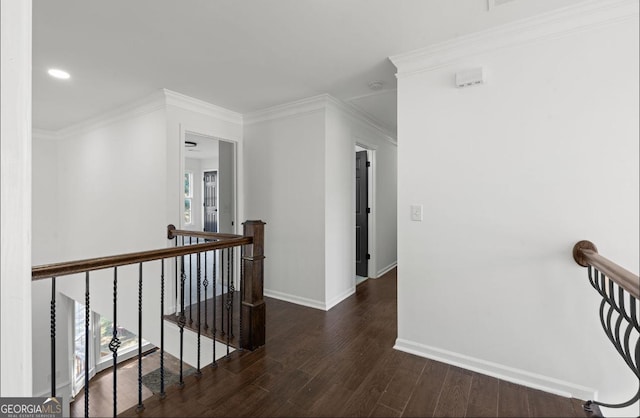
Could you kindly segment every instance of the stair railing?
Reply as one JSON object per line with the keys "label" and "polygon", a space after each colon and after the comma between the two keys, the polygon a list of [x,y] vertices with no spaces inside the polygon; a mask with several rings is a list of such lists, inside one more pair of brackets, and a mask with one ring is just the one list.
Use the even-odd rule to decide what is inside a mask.
{"label": "stair railing", "polygon": [[[120,344],[117,327],[118,267],[138,264],[138,399],[137,412],[143,411],[144,407],[142,396],[142,313],[143,263],[160,262],[160,343],[160,397],[165,398],[164,336],[165,306],[165,261],[175,262],[175,271],[181,275],[176,287],[179,297],[178,325],[180,329],[180,374],[179,386],[184,386],[183,371],[184,328],[186,324],[186,300],[185,296],[186,272],[187,258],[196,258],[196,324],[198,339],[196,376],[200,376],[200,331],[208,321],[207,314],[200,318],[201,294],[200,288],[208,282],[206,266],[203,282],[201,260],[207,260],[207,254],[213,254],[212,259],[224,262],[226,253],[226,266],[221,264],[219,271],[226,271],[227,282],[224,308],[227,312],[226,334],[232,334],[231,316],[235,291],[233,254],[240,248],[241,258],[239,279],[240,287],[239,334],[238,349],[254,350],[265,344],[265,308],[263,294],[264,221],[248,221],[243,224],[245,235],[217,234],[176,230],[172,224],[167,227],[167,238],[176,240],[176,247],[32,267],[32,281],[47,279],[51,281],[50,324],[51,352],[51,397],[56,397],[56,278],[84,272],[85,298],[85,371],[89,370],[89,320],[91,315],[90,272],[98,270],[113,269],[113,333],[109,346],[113,359],[113,416],[117,416],[117,360]],[[89,417],[89,374],[85,372],[84,393],[84,415]],[[178,245],[177,236],[190,236],[191,245]],[[217,338],[213,338],[214,353],[212,367],[217,367],[215,348]],[[231,338],[226,339],[228,356]],[[216,322],[214,310],[213,328]],[[197,238],[194,244],[192,236]],[[215,290],[215,277],[213,285]]]}
{"label": "stair railing", "polygon": [[[640,278],[612,261],[600,255],[592,242],[584,240],[576,243],[573,249],[573,258],[579,265],[587,268],[589,281],[602,298],[599,309],[600,321],[604,331],[608,338],[627,365],[640,381],[640,305],[638,301],[640,297]],[[597,407],[620,408],[629,406],[640,400],[640,386],[635,395],[627,401],[618,403],[606,403],[590,400],[583,406],[587,412],[599,412]]]}

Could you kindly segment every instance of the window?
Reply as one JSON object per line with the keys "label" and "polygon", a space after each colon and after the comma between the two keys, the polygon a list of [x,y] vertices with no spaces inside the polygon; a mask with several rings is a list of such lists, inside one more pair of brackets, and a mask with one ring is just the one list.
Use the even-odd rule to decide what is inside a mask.
{"label": "window", "polygon": [[77,302],[74,302],[74,351],[73,368],[72,395],[75,396],[81,390],[84,385],[85,372],[85,342],[85,306]]}
{"label": "window", "polygon": [[193,187],[193,173],[189,171],[185,172],[184,185],[184,216],[185,224],[189,225],[193,223],[192,209]]}
{"label": "window", "polygon": [[[113,354],[109,348],[109,344],[113,336],[113,322],[110,320],[101,316],[100,319],[100,331],[99,335],[100,341],[100,359],[103,360],[106,358],[111,359]],[[118,350],[118,354],[121,355],[131,349],[137,347],[138,340],[137,335],[120,326],[117,326],[117,336],[121,344]]]}
{"label": "window", "polygon": [[[113,322],[95,312],[91,312],[89,327],[89,367],[88,374],[90,380],[97,372],[113,366],[113,354],[108,347],[113,335]],[[73,337],[72,370],[73,375],[72,388],[72,396],[77,395],[84,386],[84,381],[87,370],[85,370],[85,346],[86,342],[85,325],[85,306],[78,302],[74,301],[74,308],[71,313],[73,322]],[[117,352],[118,356],[117,362],[125,361],[137,355],[138,351],[138,339],[137,335],[121,326],[117,326],[117,336],[121,343]],[[142,338],[142,353],[152,349],[153,345]]]}

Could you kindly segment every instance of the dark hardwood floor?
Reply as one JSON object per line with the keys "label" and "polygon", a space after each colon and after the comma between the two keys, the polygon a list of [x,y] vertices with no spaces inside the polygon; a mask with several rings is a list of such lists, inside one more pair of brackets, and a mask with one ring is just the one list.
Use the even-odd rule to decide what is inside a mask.
{"label": "dark hardwood floor", "polygon": [[[233,294],[233,301],[228,310],[227,306],[228,294],[226,293],[217,296],[215,306],[212,298],[201,302],[200,309],[202,326],[200,329],[202,335],[212,339],[215,328],[215,336],[216,340],[224,344],[228,344],[234,347],[238,347],[239,314],[240,308],[240,292],[236,290]],[[197,333],[198,322],[197,318],[198,312],[198,305],[194,303],[185,307],[185,328]],[[178,324],[178,318],[176,313],[163,316],[166,320]],[[229,325],[231,325],[232,333],[228,332]]]}
{"label": "dark hardwood floor", "polygon": [[[345,417],[349,416],[406,417],[555,417],[588,416],[582,411],[581,401],[552,395],[438,362],[397,351],[392,348],[396,337],[396,270],[377,280],[369,280],[358,286],[357,293],[328,312],[324,312],[272,299],[267,299],[267,341],[265,346],[253,352],[233,352],[229,358],[219,361],[216,368],[206,367],[201,377],[187,376],[183,390],[173,386],[167,390],[167,396],[163,401],[155,395],[145,400],[145,410],[137,415],[134,405],[121,415],[148,417],[177,416],[220,416]],[[97,415],[110,414],[108,409]]]}

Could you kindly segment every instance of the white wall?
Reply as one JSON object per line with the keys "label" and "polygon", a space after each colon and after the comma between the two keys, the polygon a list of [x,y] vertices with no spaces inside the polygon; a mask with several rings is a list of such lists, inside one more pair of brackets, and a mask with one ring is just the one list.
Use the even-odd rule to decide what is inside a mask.
{"label": "white wall", "polygon": [[336,106],[327,106],[325,120],[326,127],[324,158],[325,181],[324,182],[325,206],[324,211],[325,223],[325,297],[327,308],[330,308],[351,294],[355,292],[355,151],[355,146],[352,138],[350,121]]}
{"label": "white wall", "polygon": [[[481,51],[486,42],[464,44],[458,60],[437,62],[440,57],[456,56],[455,44],[444,45],[442,55],[433,56],[432,65],[420,69],[418,61],[399,59],[398,110],[399,115],[398,164],[399,198],[398,348],[560,393],[589,398],[596,388],[598,400],[623,401],[635,394],[638,383],[599,328],[598,299],[588,283],[586,270],[577,266],[570,255],[575,241],[591,239],[605,256],[638,273],[639,236],[638,27],[637,2],[626,2],[636,9],[619,21],[604,20],[576,30],[549,32],[549,36],[506,48]],[[483,64],[489,73],[487,84],[461,89],[454,88],[454,72]],[[409,209],[412,204],[424,204],[424,222],[410,222]],[[566,22],[567,28],[591,18],[596,14],[586,13]],[[493,42],[501,45],[508,36]]]}
{"label": "white wall", "polygon": [[189,230],[202,231],[203,228],[202,223],[202,213],[203,209],[202,204],[202,190],[203,184],[201,159],[185,158],[185,170],[190,171],[193,175],[192,191],[193,195],[192,200],[192,225],[185,225],[185,228]]}
{"label": "white wall", "polygon": [[[56,140],[37,139],[34,143],[34,198],[33,213],[34,241],[33,264],[67,261],[166,247],[167,204],[166,195],[167,174],[166,137],[166,119],[164,105],[160,103],[146,112],[140,111],[98,124],[63,131]],[[42,342],[43,335],[48,336],[48,311],[51,283],[47,280],[33,285],[34,371],[34,393],[42,394],[48,383],[49,367],[40,367],[48,364],[50,345]],[[144,265],[143,338],[159,344],[159,283],[160,270],[159,263],[148,263]],[[137,265],[118,269],[118,323],[137,334]],[[68,299],[58,296],[58,331],[57,346],[59,381],[66,398],[68,394],[69,373],[70,331],[66,322],[72,306]],[[113,273],[113,269],[91,273],[91,310],[113,320],[112,293]],[[67,276],[56,279],[59,292],[84,304],[84,276]],[[167,280],[167,295],[171,294],[172,280]]]}
{"label": "white wall", "polygon": [[31,152],[31,52],[32,4],[30,0],[9,0],[0,2],[0,94],[1,98],[0,111],[0,170],[1,194],[0,229],[2,233],[0,271],[0,336],[2,343],[0,350],[0,396],[32,396],[32,365],[31,361],[32,341],[31,306]]}
{"label": "white wall", "polygon": [[267,224],[265,251],[267,256],[265,264],[265,295],[321,309],[329,309],[355,291],[355,143],[365,145],[379,155],[380,165],[373,165],[377,175],[384,177],[380,193],[376,196],[372,215],[380,232],[375,240],[375,256],[371,278],[396,262],[396,200],[395,169],[396,147],[384,133],[355,109],[327,95],[321,95],[257,112],[246,117],[245,136],[246,200],[247,215],[250,219],[261,212]]}
{"label": "white wall", "polygon": [[349,108],[337,101],[331,99],[326,114],[326,148],[325,168],[326,172],[325,189],[327,198],[326,209],[326,258],[327,304],[329,308],[355,290],[355,145],[366,146],[376,156],[372,162],[373,174],[369,181],[375,185],[370,217],[375,221],[369,231],[372,236],[369,241],[373,244],[369,276],[375,278],[396,265],[396,163],[397,147],[384,133],[354,115]]}
{"label": "white wall", "polygon": [[59,210],[58,187],[58,143],[56,139],[39,137],[35,132],[32,143],[32,204],[33,208],[32,227],[32,262],[33,266],[53,263],[61,261],[61,254],[59,248],[59,227],[58,222]]}
{"label": "white wall", "polygon": [[201,166],[204,172],[205,171],[214,170],[218,170],[219,166],[219,160],[217,156],[214,158],[201,159]]}
{"label": "white wall", "polygon": [[248,219],[261,219],[267,223],[265,230],[265,294],[319,308],[324,308],[325,298],[325,217],[324,213],[325,197],[324,175],[325,171],[324,154],[325,117],[323,108],[311,112],[282,118],[260,121],[246,125],[244,131],[244,151],[246,215]]}
{"label": "white wall", "polygon": [[[32,205],[33,209],[32,228],[32,266],[61,262],[59,234],[58,163],[58,143],[56,139],[40,137],[34,132],[32,159],[33,164],[32,189]],[[32,292],[33,360],[33,396],[45,396],[50,394],[51,383],[50,378],[50,313],[51,281],[47,279],[33,282]],[[73,302],[58,292],[56,299],[56,378],[57,394],[68,401],[71,395],[71,372],[70,355],[71,329],[68,325],[73,306]]]}
{"label": "white wall", "polygon": [[110,254],[164,247],[166,243],[165,188],[167,181],[165,144],[166,140],[164,108],[144,114],[135,116],[93,129],[79,132],[58,140],[58,180],[59,224],[64,226],[60,232],[62,258],[67,259],[102,256]]}

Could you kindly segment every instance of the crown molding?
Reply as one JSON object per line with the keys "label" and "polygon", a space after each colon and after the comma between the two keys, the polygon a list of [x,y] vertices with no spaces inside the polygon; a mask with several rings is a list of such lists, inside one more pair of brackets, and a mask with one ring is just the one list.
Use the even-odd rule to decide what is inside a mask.
{"label": "crown molding", "polygon": [[56,140],[60,138],[56,131],[41,129],[36,128],[32,128],[32,138],[34,139],[47,140]]}
{"label": "crown molding", "polygon": [[394,133],[384,127],[373,117],[353,104],[344,102],[335,98],[335,97],[328,95],[327,101],[329,105],[372,128],[382,135],[387,141],[397,146],[397,140]]}
{"label": "crown molding", "polygon": [[261,122],[297,116],[325,110],[331,106],[374,129],[384,136],[391,143],[396,144],[395,135],[389,130],[385,128],[374,118],[352,104],[344,102],[328,94],[319,95],[271,107],[244,115],[244,121],[245,125],[249,125]]}
{"label": "crown molding", "polygon": [[344,102],[349,103],[360,99],[379,96],[393,93],[393,94],[397,93],[397,88],[390,88],[386,89],[383,89],[366,93],[361,95],[351,97],[343,100]]}
{"label": "crown molding", "polygon": [[326,108],[329,95],[327,93],[307,98],[269,107],[264,109],[244,114],[244,124],[249,125],[265,121],[280,119],[295,116],[306,114],[322,110]]}
{"label": "crown molding", "polygon": [[513,47],[537,41],[552,39],[583,31],[615,24],[633,18],[638,18],[640,3],[636,0],[588,0],[582,3],[506,24],[432,45],[406,53],[388,57],[398,70],[397,77],[402,77],[438,68],[470,56],[504,48]]}
{"label": "crown molding", "polygon": [[167,89],[163,89],[164,97],[165,95],[167,105],[175,106],[186,110],[199,113],[232,123],[241,124],[243,123],[243,115],[219,106],[214,105],[208,102],[198,99],[173,91]]}
{"label": "crown molding", "polygon": [[62,138],[81,134],[113,123],[118,121],[152,112],[161,109],[165,108],[165,100],[163,91],[157,91],[143,98],[118,107],[101,115],[53,132],[53,135],[58,138]]}

